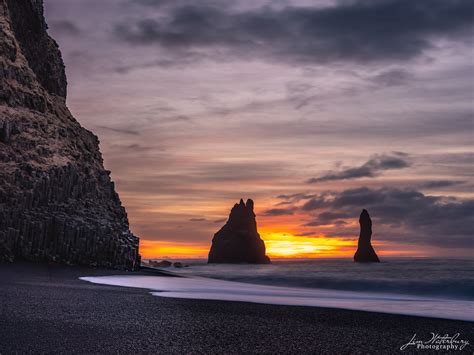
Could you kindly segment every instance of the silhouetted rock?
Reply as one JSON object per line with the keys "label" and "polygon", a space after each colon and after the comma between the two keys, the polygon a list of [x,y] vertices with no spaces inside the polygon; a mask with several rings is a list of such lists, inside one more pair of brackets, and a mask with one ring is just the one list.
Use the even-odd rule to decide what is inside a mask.
{"label": "silhouetted rock", "polygon": [[138,240],[129,230],[127,215],[114,188],[109,172],[104,169],[98,138],[79,124],[70,113],[65,103],[67,83],[61,54],[56,43],[47,33],[42,0],[0,0],[0,261],[10,261],[15,258],[29,260],[91,265],[122,269],[134,269],[139,267]]}
{"label": "silhouetted rock", "polygon": [[354,261],[359,262],[379,262],[379,259],[373,248],[371,244],[372,228],[372,223],[371,219],[367,210],[363,209],[359,219],[360,229],[360,234],[358,244],[358,248],[354,256]]}
{"label": "silhouetted rock", "polygon": [[270,259],[265,254],[265,244],[258,233],[254,211],[253,212],[254,204],[250,198],[246,203],[241,199],[239,204],[235,204],[231,211],[227,222],[214,236],[209,254],[208,263],[242,263],[263,264],[270,263]]}
{"label": "silhouetted rock", "polygon": [[170,267],[172,264],[173,263],[167,260],[158,261],[150,260],[149,263],[150,266],[155,267]]}
{"label": "silhouetted rock", "polygon": [[173,265],[175,268],[182,268],[184,265],[180,262],[174,262]]}

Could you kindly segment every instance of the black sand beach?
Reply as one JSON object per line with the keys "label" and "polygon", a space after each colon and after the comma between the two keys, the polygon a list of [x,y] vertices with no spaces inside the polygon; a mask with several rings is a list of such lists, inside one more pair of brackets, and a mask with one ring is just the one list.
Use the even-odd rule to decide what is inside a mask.
{"label": "black sand beach", "polygon": [[[125,272],[78,267],[25,263],[0,266],[0,353],[195,353],[218,354],[247,353],[295,354],[312,353],[350,354],[359,353],[400,353],[399,348],[410,340],[415,333],[422,339],[429,339],[431,332],[443,334],[461,333],[461,338],[473,342],[474,323],[467,322],[319,308],[264,305],[235,302],[171,299],[151,296],[147,290],[97,285],[79,280],[80,276],[120,274]],[[456,351],[452,353],[472,353],[473,347],[469,344],[462,352]],[[404,352],[413,353],[413,347]],[[142,271],[150,276],[154,273]]]}

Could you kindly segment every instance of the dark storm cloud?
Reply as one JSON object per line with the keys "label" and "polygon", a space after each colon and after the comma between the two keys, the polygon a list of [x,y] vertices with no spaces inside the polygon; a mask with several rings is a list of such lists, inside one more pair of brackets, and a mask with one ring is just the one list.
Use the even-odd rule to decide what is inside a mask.
{"label": "dark storm cloud", "polygon": [[[444,196],[428,196],[418,191],[411,189],[386,188],[374,189],[364,187],[335,193],[330,197],[320,196],[313,209],[325,208],[325,210],[315,222],[322,216],[322,221],[331,222],[340,218],[344,215],[349,215],[355,218],[363,208],[367,208],[379,229],[388,235],[397,235],[392,231],[403,227],[403,234],[410,240],[396,240],[400,242],[408,241],[456,248],[473,247],[472,239],[474,220],[474,200],[470,199],[463,200]],[[317,225],[310,222],[308,225]],[[383,237],[383,232],[378,235]]]}
{"label": "dark storm cloud", "polygon": [[382,171],[401,169],[408,167],[410,164],[406,159],[404,153],[399,153],[392,155],[377,155],[373,157],[361,166],[347,169],[337,172],[330,172],[327,174],[316,178],[312,178],[307,181],[309,183],[314,183],[330,181],[346,180],[367,177],[377,177]]}
{"label": "dark storm cloud", "polygon": [[60,21],[52,21],[50,24],[50,28],[57,34],[61,34],[73,36],[77,36],[81,34],[81,31],[79,27],[75,24],[69,21],[62,20]]}
{"label": "dark storm cloud", "polygon": [[[197,5],[185,2],[169,8],[165,16],[137,20],[129,23],[121,23],[116,26],[115,33],[121,39],[134,44],[151,45],[158,45],[183,52],[193,53],[200,52],[205,48],[212,50],[217,54],[244,56],[268,57],[301,62],[353,61],[363,63],[372,61],[391,60],[404,60],[416,57],[425,50],[433,47],[436,39],[455,39],[468,40],[473,26],[472,15],[474,8],[474,2],[470,0],[360,0],[342,2],[337,5],[328,7],[288,7],[278,10],[267,7],[239,12],[231,10],[224,5],[219,6]],[[150,5],[162,5],[164,1],[135,0]],[[392,73],[391,77],[379,78],[386,81],[400,80],[395,77],[402,73]]]}
{"label": "dark storm cloud", "polygon": [[294,213],[294,209],[292,208],[273,208],[275,209],[270,209],[265,211],[264,214],[266,216],[276,216],[289,215],[293,215]]}

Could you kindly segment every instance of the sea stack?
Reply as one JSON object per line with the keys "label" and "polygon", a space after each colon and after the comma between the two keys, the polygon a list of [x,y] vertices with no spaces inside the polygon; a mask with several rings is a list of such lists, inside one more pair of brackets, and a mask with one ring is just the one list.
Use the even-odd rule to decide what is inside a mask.
{"label": "sea stack", "polygon": [[357,262],[380,262],[380,261],[371,244],[372,228],[372,222],[369,214],[367,210],[363,209],[360,216],[359,220],[360,228],[360,234],[358,244],[358,248],[354,256],[354,261]]}
{"label": "sea stack", "polygon": [[265,255],[265,246],[264,242],[257,231],[256,216],[254,212],[254,202],[249,198],[246,203],[241,199],[239,203],[234,205],[231,211],[227,223],[213,236],[212,245],[209,254],[208,263],[238,263],[261,264],[266,264],[270,263],[270,259]]}
{"label": "sea stack", "polygon": [[89,265],[131,270],[140,267],[139,241],[129,230],[127,215],[115,190],[108,171],[104,169],[98,138],[79,124],[66,107],[67,84],[64,65],[57,43],[47,34],[47,25],[43,17],[43,0],[0,0],[0,261],[27,260]]}

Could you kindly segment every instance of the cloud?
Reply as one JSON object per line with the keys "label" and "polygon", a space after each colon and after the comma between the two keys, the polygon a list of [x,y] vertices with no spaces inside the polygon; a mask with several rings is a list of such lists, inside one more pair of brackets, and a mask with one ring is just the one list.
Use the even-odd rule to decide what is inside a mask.
{"label": "cloud", "polygon": [[302,209],[304,211],[310,211],[321,208],[322,206],[323,208],[326,203],[326,198],[323,196],[317,196],[311,198],[303,204]]}
{"label": "cloud", "polygon": [[[154,18],[141,18],[128,23],[122,22],[115,26],[116,36],[126,42],[143,45],[157,45],[176,51],[180,56],[199,53],[212,52],[215,59],[221,56],[256,57],[303,63],[321,63],[339,61],[365,63],[375,61],[395,61],[411,59],[434,47],[438,39],[468,40],[473,25],[472,18],[474,3],[470,0],[359,0],[342,2],[326,7],[296,6],[279,9],[264,7],[238,11],[222,4],[206,4],[198,6],[190,2],[179,2],[174,6],[167,6],[168,12]],[[145,5],[164,5],[164,1],[135,0]],[[394,80],[392,72],[391,78],[379,78],[389,82]]]}
{"label": "cloud", "polygon": [[312,226],[333,222],[344,216],[358,217],[358,213],[364,208],[368,209],[374,221],[374,227],[380,239],[394,239],[400,242],[411,242],[456,248],[473,247],[472,240],[472,227],[474,223],[474,199],[461,199],[444,196],[429,196],[412,189],[402,189],[387,187],[376,189],[362,187],[324,195],[308,201],[309,205],[314,199],[318,202],[313,209],[325,209],[315,221],[311,221],[307,225]]}
{"label": "cloud", "polygon": [[130,0],[130,3],[133,3],[145,6],[160,7],[169,3],[169,0]]}
{"label": "cloud", "polygon": [[334,224],[335,225],[342,225],[347,223],[343,220],[347,218],[352,218],[353,216],[347,213],[334,212],[328,211],[330,212],[326,212],[320,213],[317,217],[317,218],[312,221],[305,224],[305,226],[321,226]]}
{"label": "cloud", "polygon": [[[367,146],[367,144],[379,145],[382,138],[384,142],[397,143],[392,146],[399,146],[401,142],[424,143],[421,139],[434,140],[450,138],[453,142],[443,144],[463,145],[470,146],[472,142],[472,129],[473,125],[472,114],[472,108],[454,107],[449,109],[435,110],[431,107],[425,106],[420,109],[405,111],[397,108],[394,112],[385,113],[382,119],[373,120],[363,116],[357,116],[359,120],[350,122],[341,119],[325,122],[306,120],[295,120],[279,122],[254,122],[254,131],[262,136],[271,132],[271,138],[285,138],[289,136],[314,140],[317,136],[321,140],[329,136],[333,139],[338,139],[340,144],[344,141],[344,146],[356,146],[362,142]],[[430,103],[446,99],[442,96],[429,96]],[[465,154],[467,159],[473,159],[471,154]],[[461,95],[466,95],[470,89],[466,89]],[[333,98],[327,97],[328,101]]]}
{"label": "cloud", "polygon": [[370,78],[370,81],[375,84],[387,87],[403,85],[408,81],[413,78],[412,74],[411,74],[405,70],[401,69],[392,69],[390,70],[384,71]]}
{"label": "cloud", "polygon": [[[148,7],[157,8],[175,6],[182,6],[191,5],[196,2],[192,0],[129,0],[129,3]],[[226,3],[221,0],[200,0],[198,4],[209,6],[221,6]]]}
{"label": "cloud", "polygon": [[424,188],[431,189],[439,188],[450,187],[458,185],[465,183],[465,181],[445,180],[435,180],[431,181],[428,181],[420,185],[420,188]]}
{"label": "cloud", "polygon": [[264,214],[266,216],[276,216],[289,215],[293,215],[294,213],[294,209],[292,208],[273,208],[275,209],[270,209],[265,211]]}
{"label": "cloud", "polygon": [[77,25],[72,22],[63,20],[59,20],[61,21],[52,21],[50,24],[51,29],[57,34],[61,35],[62,34],[72,36],[76,36],[80,35],[82,31],[81,30]]}
{"label": "cloud", "polygon": [[410,166],[410,163],[406,159],[404,153],[398,153],[391,155],[375,155],[365,163],[358,167],[350,168],[337,172],[330,172],[327,174],[320,177],[307,180],[307,183],[316,183],[330,181],[346,180],[367,177],[377,177],[382,171],[402,169]]}
{"label": "cloud", "polygon": [[[279,176],[285,172],[281,172],[281,161],[241,161],[237,162],[227,161],[220,161],[218,162],[197,162],[182,172],[186,176],[189,181],[211,183],[227,183],[234,182],[238,183],[251,182],[255,184],[262,181],[266,181]],[[187,181],[181,176],[182,181]]]}
{"label": "cloud", "polygon": [[129,135],[140,135],[140,133],[134,130],[122,128],[118,128],[110,127],[102,125],[97,125],[96,128],[116,133],[124,134]]}
{"label": "cloud", "polygon": [[175,58],[162,58],[155,60],[144,62],[139,64],[125,65],[119,65],[112,69],[115,73],[124,75],[129,74],[134,71],[140,70],[144,70],[156,67],[166,68],[189,65],[195,63],[198,58],[194,55],[189,55],[183,58],[180,58],[179,62],[176,61]]}
{"label": "cloud", "polygon": [[314,197],[318,195],[315,194],[298,193],[294,194],[282,194],[277,196],[278,199],[286,200],[288,200],[284,202],[297,202],[301,200],[309,199]]}
{"label": "cloud", "polygon": [[201,222],[208,221],[204,218],[192,218],[190,219],[189,220],[189,221],[194,222]]}
{"label": "cloud", "polygon": [[164,149],[156,147],[150,146],[146,146],[139,144],[111,144],[110,147],[115,150],[121,152],[121,154],[125,154],[128,152],[141,152],[141,153],[157,151],[163,151]]}
{"label": "cloud", "polygon": [[227,218],[223,218],[223,219],[214,220],[213,223],[217,223],[215,224],[219,223],[223,223],[227,221]]}

